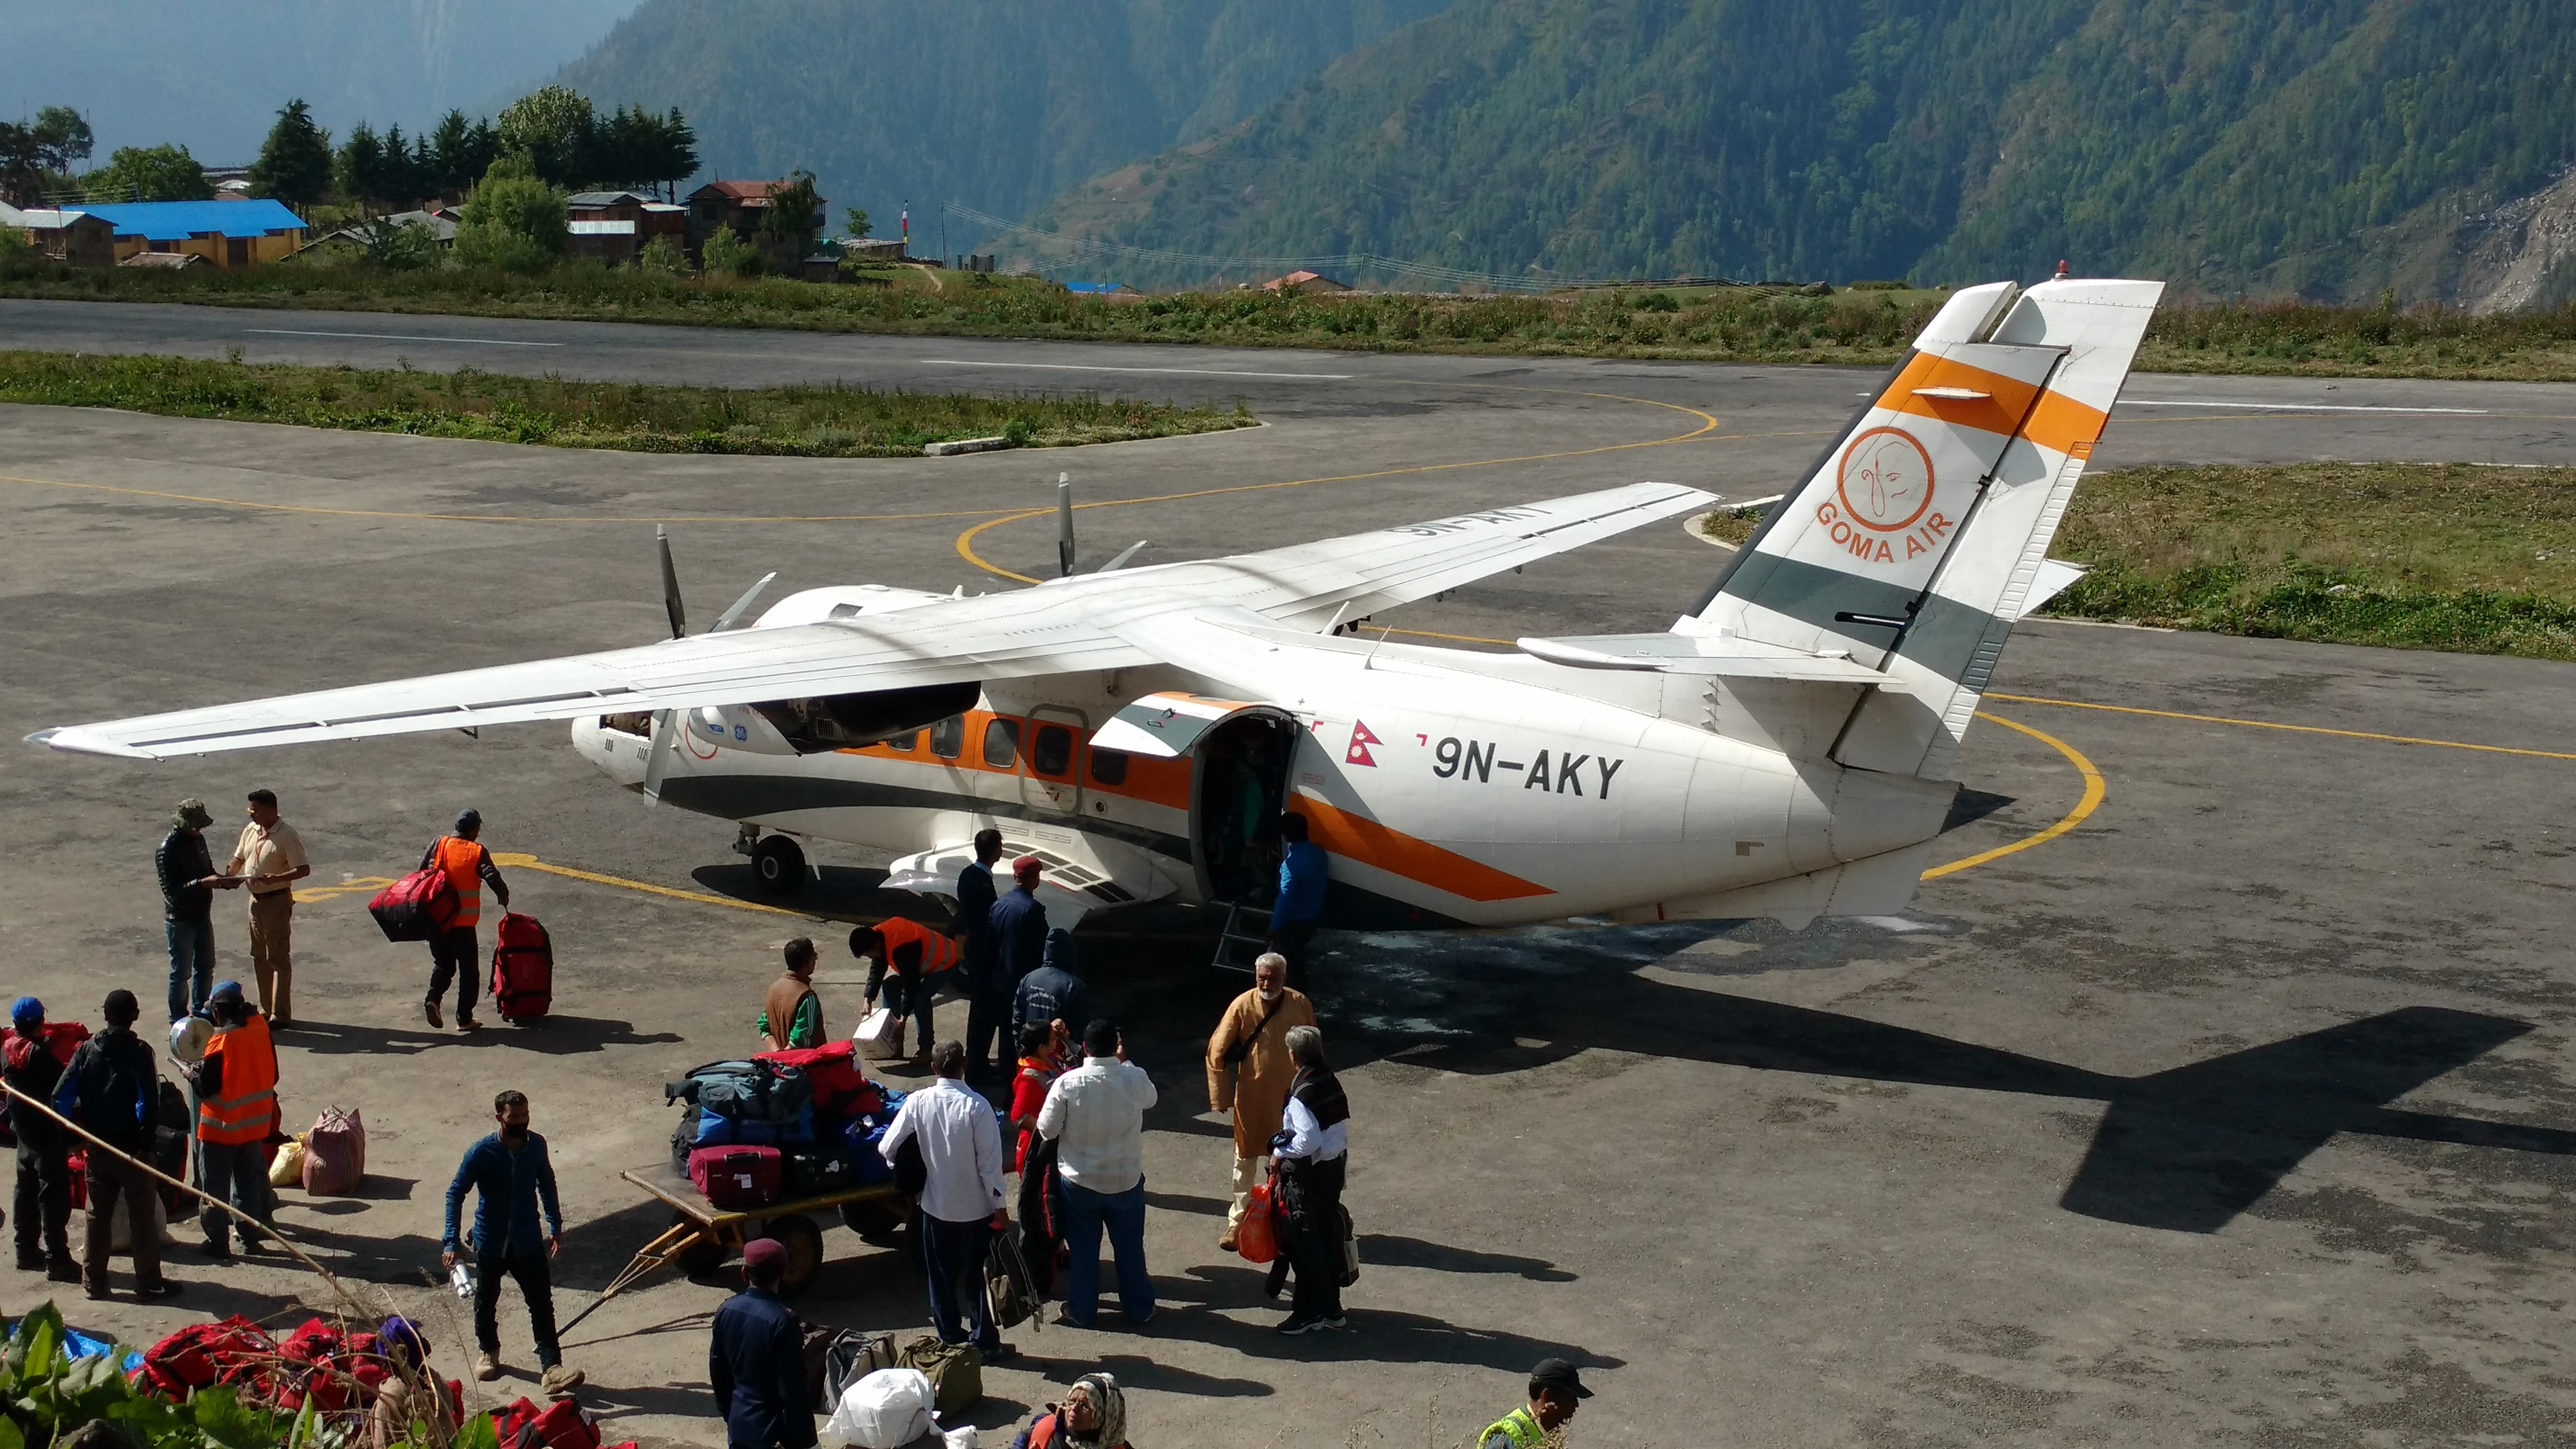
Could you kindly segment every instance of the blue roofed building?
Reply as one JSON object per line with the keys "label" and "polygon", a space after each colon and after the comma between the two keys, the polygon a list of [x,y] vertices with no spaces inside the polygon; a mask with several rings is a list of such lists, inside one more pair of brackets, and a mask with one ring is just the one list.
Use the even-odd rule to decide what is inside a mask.
{"label": "blue roofed building", "polygon": [[113,230],[115,260],[120,263],[143,252],[191,254],[217,267],[246,267],[280,260],[305,244],[305,222],[274,198],[245,201],[168,201],[79,206],[74,210],[107,223]]}

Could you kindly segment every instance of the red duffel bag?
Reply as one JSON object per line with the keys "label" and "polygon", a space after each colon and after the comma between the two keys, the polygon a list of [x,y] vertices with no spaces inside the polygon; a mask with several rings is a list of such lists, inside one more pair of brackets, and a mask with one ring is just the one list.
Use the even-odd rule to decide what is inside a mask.
{"label": "red duffel bag", "polygon": [[757,1054],[754,1060],[802,1070],[812,1088],[814,1110],[818,1120],[880,1113],[885,1103],[880,1090],[865,1078],[856,1058],[856,1042],[841,1040],[810,1048],[795,1048]]}
{"label": "red duffel bag", "polygon": [[534,917],[505,912],[496,929],[489,994],[503,1020],[519,1022],[545,1017],[550,1010],[553,960],[549,933]]}
{"label": "red duffel bag", "polygon": [[390,942],[427,941],[444,932],[460,908],[456,892],[445,871],[434,867],[409,874],[377,894],[367,907]]}

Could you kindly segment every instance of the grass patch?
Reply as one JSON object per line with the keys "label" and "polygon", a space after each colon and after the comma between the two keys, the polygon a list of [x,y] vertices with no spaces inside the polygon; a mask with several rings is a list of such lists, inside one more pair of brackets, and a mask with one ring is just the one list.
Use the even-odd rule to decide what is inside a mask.
{"label": "grass patch", "polygon": [[1748,541],[1761,524],[1768,509],[1776,504],[1716,509],[1702,515],[1696,520],[1698,531],[1711,540],[1737,547]]}
{"label": "grass patch", "polygon": [[2411,464],[2305,464],[2267,467],[2159,467],[2090,474],[2078,489],[2053,551],[2094,571],[2048,605],[2048,613],[2267,637],[2576,660],[2576,470]]}
{"label": "grass patch", "polygon": [[1016,446],[1051,447],[1215,431],[1251,425],[1249,411],[1082,398],[996,398],[876,391],[838,386],[731,389],[564,381],[477,372],[370,371],[177,359],[0,351],[0,402],[105,407],[166,415],[627,451],[842,457],[918,456],[928,442],[1003,434]]}

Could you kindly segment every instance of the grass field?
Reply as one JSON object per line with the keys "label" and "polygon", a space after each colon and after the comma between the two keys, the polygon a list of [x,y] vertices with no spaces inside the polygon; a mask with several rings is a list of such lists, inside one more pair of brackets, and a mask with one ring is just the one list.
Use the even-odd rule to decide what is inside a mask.
{"label": "grass field", "polygon": [[[1046,281],[903,267],[870,270],[883,287],[678,275],[572,262],[536,276],[445,268],[394,273],[360,264],[295,263],[254,269],[175,272],[23,265],[0,277],[0,296],[643,322],[874,333],[1153,341],[1370,350],[1887,366],[1938,307],[1944,294],[1914,289],[1849,289],[1821,298],[1765,290],[1620,288],[1545,296],[1471,297],[1358,293],[1276,296],[1254,292],[1191,293],[1112,301],[1077,297]],[[2576,380],[2576,309],[2474,318],[2436,308],[2335,308],[2295,302],[2213,305],[2170,303],[2160,311],[2139,360],[2146,371]]]}
{"label": "grass field", "polygon": [[112,357],[0,351],[0,402],[107,407],[167,415],[615,450],[849,457],[918,456],[927,442],[1002,434],[1019,446],[1050,447],[1199,433],[1251,425],[1249,412],[1082,398],[999,399],[946,394],[889,393],[841,387],[731,389],[567,382],[475,372],[368,371],[145,357]]}
{"label": "grass field", "polygon": [[2052,614],[2270,637],[2576,660],[2576,469],[2396,464],[2308,464],[2270,467],[2162,467],[2089,474],[2079,486],[2052,553],[2093,571],[2048,606]]}

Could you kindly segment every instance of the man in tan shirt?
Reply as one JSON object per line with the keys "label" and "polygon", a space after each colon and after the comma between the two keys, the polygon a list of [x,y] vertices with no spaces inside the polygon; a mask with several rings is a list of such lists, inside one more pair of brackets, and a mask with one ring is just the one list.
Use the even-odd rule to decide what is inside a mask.
{"label": "man in tan shirt", "polygon": [[1211,1111],[1233,1113],[1235,1160],[1228,1225],[1220,1241],[1220,1250],[1234,1251],[1237,1228],[1247,1207],[1250,1193],[1266,1176],[1271,1140],[1280,1130],[1289,1089],[1298,1067],[1285,1045],[1289,1028],[1316,1024],[1310,999],[1285,987],[1286,959],[1277,953],[1265,953],[1254,962],[1255,986],[1230,1003],[1209,1043],[1205,1061]]}
{"label": "man in tan shirt", "polygon": [[263,788],[248,792],[248,818],[225,873],[240,880],[249,890],[249,941],[261,1010],[274,1028],[291,1028],[291,941],[292,883],[310,875],[311,869],[298,833],[280,818],[275,792]]}

